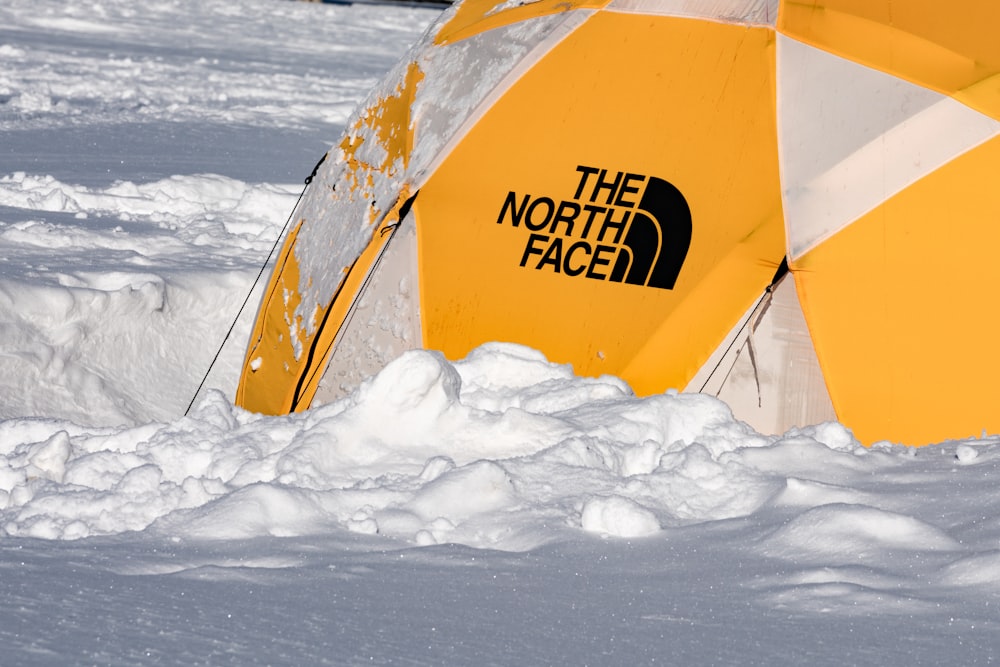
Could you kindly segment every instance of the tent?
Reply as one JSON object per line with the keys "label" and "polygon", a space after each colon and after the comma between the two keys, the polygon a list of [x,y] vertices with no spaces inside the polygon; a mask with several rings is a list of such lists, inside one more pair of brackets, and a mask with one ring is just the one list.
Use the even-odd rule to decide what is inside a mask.
{"label": "tent", "polygon": [[458,359],[489,340],[528,344],[583,375],[620,375],[642,396],[674,388],[718,394],[742,418],[765,432],[836,418],[867,444],[882,440],[914,444],[1000,432],[1000,355],[994,294],[1000,284],[1000,38],[1000,3],[990,0],[544,0],[527,2],[468,0],[453,5],[373,92],[318,168],[299,203],[258,314],[237,393],[239,406],[278,415],[335,399],[406,349],[424,347]]}

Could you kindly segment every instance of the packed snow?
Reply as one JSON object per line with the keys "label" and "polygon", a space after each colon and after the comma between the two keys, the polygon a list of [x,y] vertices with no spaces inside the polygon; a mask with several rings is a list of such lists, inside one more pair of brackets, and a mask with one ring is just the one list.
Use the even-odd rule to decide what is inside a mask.
{"label": "packed snow", "polygon": [[866,449],[839,423],[805,425],[782,435],[757,434],[714,397],[673,392],[641,399],[615,377],[586,378],[526,347],[496,341],[451,361],[433,350],[406,352],[341,401],[289,417],[265,417],[234,408],[231,398],[257,300],[251,290],[313,166],[346,127],[352,110],[439,14],[440,9],[387,5],[333,5],[275,0],[63,3],[52,0],[6,0],[0,11],[0,663],[13,665],[138,664],[682,665],[687,664],[989,664],[1000,654],[1000,438],[990,435],[915,449],[882,442]]}

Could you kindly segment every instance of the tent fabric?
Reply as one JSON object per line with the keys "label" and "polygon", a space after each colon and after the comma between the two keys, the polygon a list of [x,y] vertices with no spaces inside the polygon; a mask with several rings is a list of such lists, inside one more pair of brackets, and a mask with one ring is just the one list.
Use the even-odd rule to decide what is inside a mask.
{"label": "tent fabric", "polygon": [[[363,104],[302,197],[257,319],[236,398],[247,409],[280,414],[332,399],[407,347],[428,346],[456,359],[489,340],[528,344],[585,375],[621,375],[640,395],[676,389],[713,391],[731,403],[737,415],[770,432],[836,416],[868,444],[883,438],[915,444],[1000,430],[988,379],[1000,369],[980,295],[1000,280],[992,255],[1000,206],[992,184],[1000,156],[1000,43],[993,38],[1000,11],[984,0],[891,2],[887,0],[542,0],[526,3],[467,0],[453,6]],[[792,276],[773,284],[776,271],[786,260]]]}
{"label": "tent fabric", "polygon": [[884,201],[997,133],[999,122],[941,94],[779,35],[779,80],[778,113],[785,215],[788,221],[789,253],[794,260]]}
{"label": "tent fabric", "polygon": [[419,313],[418,277],[415,228],[411,225],[402,225],[369,275],[367,288],[363,290],[345,319],[324,371],[320,378],[312,404],[317,405],[331,402],[355,388],[367,377],[383,367],[406,350],[422,347]]}

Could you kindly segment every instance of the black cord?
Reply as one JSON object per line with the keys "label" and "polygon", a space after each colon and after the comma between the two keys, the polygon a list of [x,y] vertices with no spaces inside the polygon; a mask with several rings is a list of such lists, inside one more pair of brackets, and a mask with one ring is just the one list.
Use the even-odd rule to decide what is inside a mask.
{"label": "black cord", "polygon": [[[769,285],[765,288],[764,292],[755,302],[753,308],[745,320],[711,372],[699,390],[699,393],[704,391],[736,343],[740,338],[743,332],[753,319],[753,315],[756,310],[763,301],[774,290],[776,286],[789,271],[788,260],[784,257],[778,267]],[[733,363],[735,366],[735,359]]]}
{"label": "black cord", "polygon": [[305,180],[305,184],[285,223],[263,263],[245,298],[198,386],[185,411],[184,416],[188,415],[216,363],[235,328],[254,291],[259,283],[267,266],[285,235],[292,219],[309,185],[313,180],[319,168],[328,156],[325,153]]}

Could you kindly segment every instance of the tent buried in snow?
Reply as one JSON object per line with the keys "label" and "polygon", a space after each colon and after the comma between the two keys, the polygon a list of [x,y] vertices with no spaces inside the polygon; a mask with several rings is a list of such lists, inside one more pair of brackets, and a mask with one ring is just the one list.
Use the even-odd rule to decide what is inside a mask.
{"label": "tent buried in snow", "polygon": [[406,349],[426,346],[458,359],[485,341],[522,342],[585,375],[618,374],[641,395],[675,388],[714,393],[731,403],[737,416],[766,431],[838,417],[866,444],[882,439],[917,444],[1000,431],[1000,322],[993,296],[1000,285],[1000,3],[990,0],[542,0],[524,3],[467,0],[450,8],[362,106],[303,194],[258,314],[236,399],[246,409],[280,415],[332,399]]}

